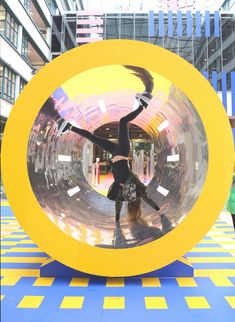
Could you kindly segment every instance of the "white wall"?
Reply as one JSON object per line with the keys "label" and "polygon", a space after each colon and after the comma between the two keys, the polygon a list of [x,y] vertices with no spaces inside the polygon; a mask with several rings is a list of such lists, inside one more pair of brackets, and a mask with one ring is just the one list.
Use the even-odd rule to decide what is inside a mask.
{"label": "white wall", "polygon": [[0,115],[3,117],[8,118],[9,115],[12,108],[12,104],[2,99],[0,99]]}
{"label": "white wall", "polygon": [[1,60],[7,64],[10,67],[19,75],[27,81],[29,81],[32,77],[32,69],[30,66],[12,46],[0,35],[0,54]]}

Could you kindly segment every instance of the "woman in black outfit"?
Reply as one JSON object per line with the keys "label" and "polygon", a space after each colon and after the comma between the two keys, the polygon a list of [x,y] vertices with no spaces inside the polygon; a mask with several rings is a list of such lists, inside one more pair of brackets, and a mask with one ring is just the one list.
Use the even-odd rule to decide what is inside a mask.
{"label": "woman in black outfit", "polygon": [[120,119],[118,131],[118,142],[114,143],[106,139],[97,136],[84,129],[77,128],[68,123],[63,130],[63,134],[66,130],[70,130],[86,138],[106,151],[112,154],[112,170],[114,181],[109,190],[107,197],[111,200],[115,201],[116,215],[116,221],[119,221],[123,201],[128,201],[128,208],[129,220],[133,221],[137,219],[141,216],[141,198],[146,201],[149,205],[157,211],[161,210],[156,203],[147,195],[145,185],[139,180],[137,176],[132,173],[128,165],[128,156],[130,152],[130,141],[129,136],[128,123],[133,120],[146,108],[151,97],[151,94],[146,92],[141,95],[137,94],[137,98],[140,106],[135,110]]}

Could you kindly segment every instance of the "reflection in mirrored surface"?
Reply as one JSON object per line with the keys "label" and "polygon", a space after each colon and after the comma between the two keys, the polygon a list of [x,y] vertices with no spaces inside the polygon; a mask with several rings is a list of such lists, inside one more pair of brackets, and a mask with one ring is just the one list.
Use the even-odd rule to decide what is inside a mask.
{"label": "reflection in mirrored surface", "polygon": [[[28,147],[28,172],[33,191],[43,210],[54,223],[63,231],[79,241],[95,246],[111,248],[122,248],[139,246],[161,237],[182,221],[192,208],[201,192],[207,172],[208,154],[206,135],[198,113],[186,96],[169,81],[161,76],[151,72],[154,79],[153,98],[147,108],[132,122],[146,131],[154,143],[155,167],[153,177],[147,188],[148,195],[160,206],[170,204],[163,217],[142,200],[142,216],[137,220],[128,220],[126,204],[122,209],[120,223],[115,223],[115,203],[93,189],[86,179],[83,172],[84,144],[86,140],[78,134],[71,132],[60,135],[60,129],[65,119],[79,127],[93,132],[102,125],[118,121],[122,117],[133,110],[135,94],[143,89],[130,72],[121,66],[106,66],[85,72],[66,82],[52,94],[53,99],[49,98],[40,111],[31,130]],[[115,82],[110,82],[109,77],[113,73]],[[96,82],[103,78],[104,82]]]}

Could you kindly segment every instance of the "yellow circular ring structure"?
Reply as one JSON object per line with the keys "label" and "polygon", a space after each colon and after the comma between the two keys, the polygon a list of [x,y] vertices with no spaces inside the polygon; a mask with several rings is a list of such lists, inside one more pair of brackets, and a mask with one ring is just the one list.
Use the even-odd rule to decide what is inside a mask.
{"label": "yellow circular ring structure", "polygon": [[[3,180],[8,199],[14,213],[25,231],[38,246],[56,260],[75,269],[96,275],[111,276],[127,276],[136,275],[152,271],[173,262],[190,250],[208,231],[215,221],[225,202],[231,182],[234,160],[232,135],[227,115],[219,98],[207,80],[190,64],[175,54],[154,45],[141,42],[126,40],[107,40],[105,41],[97,42],[70,50],[48,64],[34,76],[17,100],[6,125],[3,141],[2,152]],[[182,222],[172,231],[159,239],[138,247],[123,249],[111,249],[95,247],[76,240],[58,228],[47,216],[41,208],[31,188],[27,168],[27,148],[28,140],[32,126],[39,111],[45,101],[57,87],[74,76],[89,69],[101,66],[116,64],[139,66],[162,75],[168,79],[189,98],[199,114],[206,132],[208,143],[208,170],[205,182],[199,198],[190,212]]]}

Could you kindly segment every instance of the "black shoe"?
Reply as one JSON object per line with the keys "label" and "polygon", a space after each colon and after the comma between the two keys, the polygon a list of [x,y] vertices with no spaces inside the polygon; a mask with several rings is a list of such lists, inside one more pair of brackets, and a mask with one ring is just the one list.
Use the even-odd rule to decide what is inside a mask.
{"label": "black shoe", "polygon": [[71,130],[72,126],[69,122],[65,121],[61,124],[61,125],[59,129],[58,130],[58,134],[59,136],[64,134],[70,130]]}
{"label": "black shoe", "polygon": [[151,93],[146,91],[142,93],[142,97],[143,96],[149,100],[151,100],[153,97]]}
{"label": "black shoe", "polygon": [[137,93],[136,95],[136,98],[139,103],[139,105],[145,107],[143,108],[147,108],[147,107],[149,103],[152,98],[152,97],[151,93],[145,92],[141,93]]}

